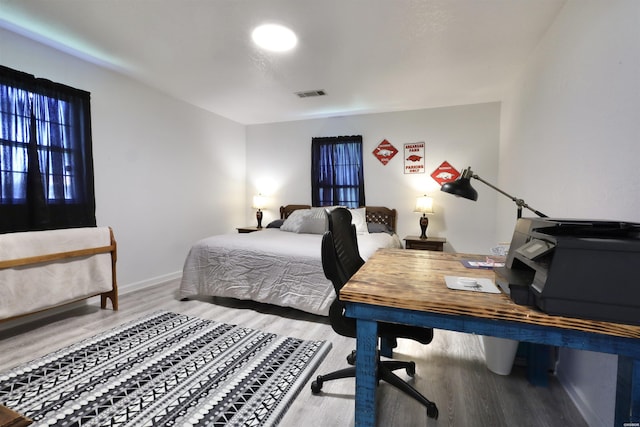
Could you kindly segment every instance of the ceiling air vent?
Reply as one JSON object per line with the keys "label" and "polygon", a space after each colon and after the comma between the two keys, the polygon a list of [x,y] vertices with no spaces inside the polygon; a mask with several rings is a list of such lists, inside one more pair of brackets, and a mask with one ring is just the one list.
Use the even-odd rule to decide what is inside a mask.
{"label": "ceiling air vent", "polygon": [[319,96],[323,96],[327,93],[323,90],[311,90],[309,91],[296,92],[296,95],[301,98],[312,97]]}

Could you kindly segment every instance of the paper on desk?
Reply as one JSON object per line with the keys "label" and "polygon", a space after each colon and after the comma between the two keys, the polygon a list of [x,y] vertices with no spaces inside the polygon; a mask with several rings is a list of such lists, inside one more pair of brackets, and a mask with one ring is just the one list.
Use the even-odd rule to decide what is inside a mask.
{"label": "paper on desk", "polygon": [[445,276],[446,286],[450,289],[470,291],[492,293],[500,293],[500,291],[491,279],[485,278],[479,278],[455,276]]}

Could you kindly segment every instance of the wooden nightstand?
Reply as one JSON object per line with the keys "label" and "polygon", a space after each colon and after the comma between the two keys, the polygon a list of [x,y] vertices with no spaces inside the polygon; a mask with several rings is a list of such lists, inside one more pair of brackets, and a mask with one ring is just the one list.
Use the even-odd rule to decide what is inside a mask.
{"label": "wooden nightstand", "polygon": [[264,228],[260,228],[253,226],[249,226],[247,227],[243,227],[237,228],[238,233],[249,233],[262,230]]}
{"label": "wooden nightstand", "polygon": [[446,242],[446,238],[436,237],[428,237],[425,239],[423,239],[418,236],[408,236],[404,238],[405,242],[406,249],[422,250],[435,251],[443,251],[443,246]]}

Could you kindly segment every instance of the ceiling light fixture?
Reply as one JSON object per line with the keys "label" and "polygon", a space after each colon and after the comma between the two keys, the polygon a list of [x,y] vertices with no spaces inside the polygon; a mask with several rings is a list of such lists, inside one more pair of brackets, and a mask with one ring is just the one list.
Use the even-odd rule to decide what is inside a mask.
{"label": "ceiling light fixture", "polygon": [[252,39],[257,45],[267,50],[277,52],[283,52],[293,49],[297,43],[297,37],[293,31],[283,26],[274,24],[266,24],[255,28],[252,33]]}

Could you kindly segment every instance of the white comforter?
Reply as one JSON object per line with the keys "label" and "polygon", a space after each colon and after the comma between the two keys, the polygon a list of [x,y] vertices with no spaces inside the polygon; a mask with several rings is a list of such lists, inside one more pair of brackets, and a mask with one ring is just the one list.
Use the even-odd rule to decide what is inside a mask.
{"label": "white comforter", "polygon": [[[328,315],[329,307],[335,295],[331,282],[324,277],[321,261],[321,243],[322,235],[286,232],[278,229],[265,229],[258,232],[242,234],[227,234],[210,237],[197,242],[191,249],[185,261],[180,290],[181,298],[198,295],[229,297],[245,300],[251,300],[286,307],[291,307],[318,315]],[[361,256],[366,260],[380,247],[401,247],[401,242],[397,235],[390,235],[386,233],[358,234],[358,243]]]}

